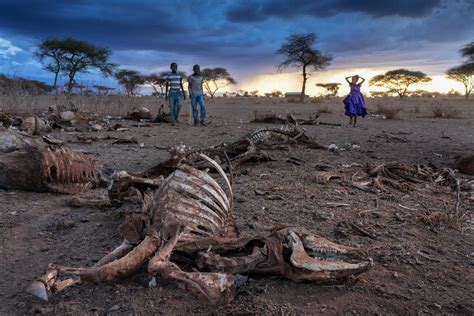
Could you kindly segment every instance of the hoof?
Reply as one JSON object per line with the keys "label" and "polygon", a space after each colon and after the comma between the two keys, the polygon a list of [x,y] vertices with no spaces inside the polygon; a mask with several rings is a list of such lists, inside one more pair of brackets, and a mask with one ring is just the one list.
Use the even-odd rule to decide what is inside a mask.
{"label": "hoof", "polygon": [[27,292],[41,299],[41,300],[48,301],[48,292],[43,282],[37,281],[35,281],[31,283],[27,290]]}

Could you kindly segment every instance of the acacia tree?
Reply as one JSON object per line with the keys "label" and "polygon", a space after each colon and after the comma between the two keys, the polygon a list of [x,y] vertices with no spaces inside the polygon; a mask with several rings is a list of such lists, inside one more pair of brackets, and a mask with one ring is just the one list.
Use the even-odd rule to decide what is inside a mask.
{"label": "acacia tree", "polygon": [[210,94],[211,98],[214,98],[215,93],[221,88],[231,85],[237,84],[237,82],[228,72],[225,68],[219,67],[214,68],[206,68],[202,70],[202,75],[204,79],[204,87],[206,91]]}
{"label": "acacia tree", "polygon": [[459,66],[453,67],[447,70],[446,73],[448,78],[459,82],[463,84],[465,89],[465,98],[468,99],[470,94],[473,90],[474,76],[474,63],[467,63]]}
{"label": "acacia tree", "polygon": [[327,95],[325,96],[330,96],[335,97],[338,93],[339,88],[341,84],[339,83],[318,83],[320,84],[316,84],[316,86],[323,88],[327,91]]}
{"label": "acacia tree", "polygon": [[426,83],[431,82],[431,78],[424,73],[419,71],[412,71],[404,69],[398,69],[389,71],[384,74],[378,75],[372,78],[371,78],[369,85],[382,87],[388,89],[390,93],[396,93],[401,98],[405,97],[407,93],[409,87],[415,84],[422,84]]}
{"label": "acacia tree", "polygon": [[462,57],[467,58],[466,64],[467,63],[474,63],[474,41],[470,43],[461,48],[459,52],[461,53]]}
{"label": "acacia tree", "polygon": [[329,66],[332,59],[331,56],[323,54],[317,49],[313,47],[316,42],[317,37],[315,33],[309,33],[305,34],[291,34],[276,52],[286,57],[286,59],[278,66],[278,70],[280,71],[286,68],[302,68],[302,75],[303,79],[302,88],[300,99],[302,103],[305,95],[306,83],[308,78],[309,72],[314,71],[322,70]]}
{"label": "acacia tree", "polygon": [[54,78],[53,89],[57,93],[57,83],[59,75],[62,69],[61,68],[66,52],[63,48],[63,42],[64,41],[52,38],[44,39],[37,47],[35,51],[34,55],[40,62],[43,66],[43,69],[54,73]]}
{"label": "acacia tree", "polygon": [[112,75],[116,65],[109,62],[111,51],[109,48],[97,46],[88,42],[74,39],[72,38],[68,38],[61,40],[55,40],[62,55],[60,66],[60,72],[64,73],[68,78],[67,89],[68,95],[74,86],[75,76],[79,73],[85,73],[93,69],[97,70],[106,77]]}
{"label": "acacia tree", "polygon": [[144,83],[150,85],[154,90],[160,97],[161,98],[164,94],[165,89],[166,85],[166,76],[165,78],[166,73],[162,73],[158,74],[151,74],[143,77]]}
{"label": "acacia tree", "polygon": [[121,85],[122,85],[126,92],[128,96],[135,96],[140,85],[144,84],[144,79],[142,75],[137,71],[133,70],[123,69],[115,73],[115,77],[119,83]]}

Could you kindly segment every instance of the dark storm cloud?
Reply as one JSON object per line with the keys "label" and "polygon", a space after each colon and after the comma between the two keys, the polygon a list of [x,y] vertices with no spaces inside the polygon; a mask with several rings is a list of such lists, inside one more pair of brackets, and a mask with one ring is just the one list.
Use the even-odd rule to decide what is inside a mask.
{"label": "dark storm cloud", "polygon": [[[47,37],[64,37],[69,36],[109,47],[113,50],[112,61],[125,67],[137,69],[144,72],[166,70],[171,61],[176,61],[184,67],[200,62],[204,67],[215,66],[226,67],[234,74],[252,75],[262,71],[271,72],[282,59],[274,53],[289,34],[313,31],[318,34],[317,48],[334,55],[333,67],[337,67],[337,57],[353,57],[387,50],[404,52],[417,50],[424,43],[455,43],[471,41],[474,33],[474,6],[472,0],[401,0],[397,1],[355,0],[234,0],[144,0],[140,1],[126,0],[0,0],[0,37],[23,50],[0,58],[0,71],[34,71],[39,72],[40,66],[31,63],[35,61],[31,53],[36,43]],[[25,67],[9,70],[16,63]]]}
{"label": "dark storm cloud", "polygon": [[230,8],[226,13],[229,20],[233,22],[250,22],[263,21],[272,16],[285,19],[292,18],[296,16],[303,15],[318,17],[327,17],[336,15],[342,13],[362,13],[374,17],[392,16],[413,17],[420,17],[428,15],[441,4],[441,0],[405,0],[391,1],[369,0],[328,0],[316,1],[294,0],[269,0],[265,1],[249,1],[240,3]]}

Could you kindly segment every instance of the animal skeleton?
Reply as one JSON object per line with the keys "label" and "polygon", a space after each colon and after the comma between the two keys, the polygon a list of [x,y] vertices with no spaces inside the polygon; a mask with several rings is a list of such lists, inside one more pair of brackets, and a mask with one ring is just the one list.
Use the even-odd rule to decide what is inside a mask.
{"label": "animal skeleton", "polygon": [[[83,155],[66,148],[47,138],[42,139],[25,136],[2,129],[0,133],[0,188],[7,189],[15,189],[40,192],[53,192],[58,193],[73,194],[87,190],[99,184],[99,177],[96,169],[96,163],[91,159]],[[49,141],[49,144],[44,141]]]}
{"label": "animal skeleton", "polygon": [[236,287],[246,278],[239,275],[257,273],[280,275],[295,281],[329,281],[359,274],[371,268],[372,260],[361,250],[335,244],[321,237],[313,235],[304,229],[288,226],[277,227],[265,233],[250,237],[239,237],[233,212],[233,191],[231,182],[219,164],[205,155],[199,153],[199,158],[213,166],[220,176],[223,187],[207,173],[184,162],[165,179],[159,178],[145,184],[156,188],[149,190],[138,189],[142,183],[136,178],[129,184],[136,187],[143,200],[143,211],[127,216],[119,229],[125,240],[121,245],[103,258],[92,268],[74,268],[50,265],[45,275],[31,285],[28,291],[47,301],[49,295],[79,283],[106,281],[115,281],[132,275],[143,265],[148,262],[148,272],[153,276],[157,275],[181,283],[202,302],[211,304],[226,303],[233,299]]}

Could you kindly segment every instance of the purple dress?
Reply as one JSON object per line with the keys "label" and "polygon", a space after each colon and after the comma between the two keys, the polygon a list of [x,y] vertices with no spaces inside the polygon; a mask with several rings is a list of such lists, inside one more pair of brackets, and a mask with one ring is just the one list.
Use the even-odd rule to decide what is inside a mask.
{"label": "purple dress", "polygon": [[363,96],[360,91],[360,85],[350,85],[351,89],[350,94],[345,97],[343,101],[345,105],[345,115],[350,116],[360,116],[364,117],[367,115],[367,111],[365,101]]}

